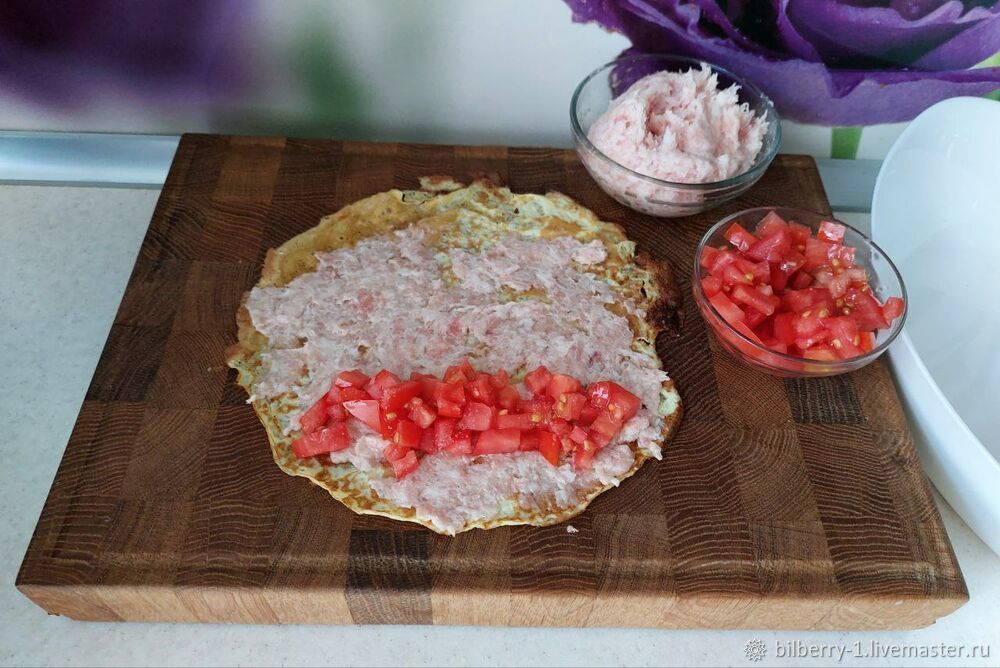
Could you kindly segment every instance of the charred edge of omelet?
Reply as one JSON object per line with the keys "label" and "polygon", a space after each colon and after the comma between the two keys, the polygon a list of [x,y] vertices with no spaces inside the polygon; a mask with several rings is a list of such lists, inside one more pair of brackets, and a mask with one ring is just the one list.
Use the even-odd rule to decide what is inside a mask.
{"label": "charred edge of omelet", "polygon": [[[539,230],[538,236],[572,236],[582,241],[599,238],[608,250],[604,278],[647,312],[644,322],[629,318],[635,337],[633,347],[662,366],[654,347],[656,336],[663,331],[675,334],[679,329],[679,296],[668,265],[638,253],[621,226],[599,220],[595,214],[559,192],[545,195],[517,195],[488,181],[474,184],[475,196],[471,201],[491,220],[498,209],[505,211],[505,220],[515,220],[520,214],[519,205],[554,207],[561,213],[570,212],[581,233],[570,234],[558,224],[560,216],[552,216]],[[422,219],[431,202],[448,197],[461,200],[449,183],[446,196],[416,191],[391,191],[360,200],[321,220],[320,224],[268,252],[259,286],[281,286],[316,267],[315,253],[352,245],[361,239],[399,229]],[[366,474],[349,464],[334,465],[317,458],[296,460],[291,451],[292,434],[284,434],[281,416],[289,412],[296,395],[290,392],[270,399],[254,397],[252,404],[266,431],[276,463],[288,474],[308,478],[355,512],[415,522],[440,533],[444,530],[416,516],[414,509],[401,507],[379,498],[371,489]],[[268,339],[254,328],[245,304],[246,293],[237,314],[238,341],[226,351],[226,362],[238,371],[237,383],[252,395]],[[585,491],[575,507],[522,510],[513,498],[502,515],[489,520],[469,522],[458,531],[515,524],[548,525],[564,521],[584,511],[595,497],[616,485],[612,483]],[[679,424],[683,409],[672,379],[664,382],[657,412],[663,420],[662,440],[667,443]],[[631,443],[636,462],[617,481],[633,475],[649,457]],[[351,215],[366,208],[375,209],[376,219],[368,224]],[[457,209],[469,201],[456,201]]]}

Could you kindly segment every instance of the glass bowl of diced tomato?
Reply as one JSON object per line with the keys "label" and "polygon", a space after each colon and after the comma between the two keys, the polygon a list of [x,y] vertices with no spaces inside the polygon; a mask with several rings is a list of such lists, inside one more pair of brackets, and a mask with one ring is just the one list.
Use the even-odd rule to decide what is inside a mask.
{"label": "glass bowl of diced tomato", "polygon": [[818,377],[835,375],[859,369],[879,357],[899,334],[906,318],[907,304],[904,282],[893,262],[872,240],[853,227],[816,212],[785,207],[764,207],[740,211],[721,220],[705,234],[695,253],[692,292],[701,313],[723,348],[741,361],[769,374],[786,377]]}

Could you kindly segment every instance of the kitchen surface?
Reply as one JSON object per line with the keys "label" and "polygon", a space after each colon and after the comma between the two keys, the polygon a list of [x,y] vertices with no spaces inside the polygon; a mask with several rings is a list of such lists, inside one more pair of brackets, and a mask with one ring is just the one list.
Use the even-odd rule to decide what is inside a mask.
{"label": "kitchen surface", "polygon": [[[13,580],[98,359],[159,193],[154,187],[126,188],[4,185],[0,187],[0,216],[24,223],[2,228],[4,261],[0,266],[0,285],[5,286],[2,303],[0,362],[13,375],[4,386],[0,418],[13,429],[8,443],[19,443],[16,464],[4,468],[2,490],[7,508],[18,509],[4,520],[3,561],[7,586],[0,594],[4,611],[0,659],[7,665],[126,665],[151,661],[166,665],[223,664],[256,665],[426,665],[448,663],[495,663],[499,665],[684,665],[701,661],[747,666],[746,644],[755,638],[763,642],[768,653],[758,665],[830,665],[841,648],[846,652],[842,665],[921,665],[921,660],[891,654],[942,645],[965,647],[967,665],[995,665],[995,658],[972,658],[973,647],[997,648],[999,582],[995,576],[1000,560],[938,496],[938,506],[970,591],[969,603],[926,629],[890,632],[803,632],[752,630],[540,629],[453,627],[360,626],[326,627],[82,623],[47,615],[13,588]],[[866,213],[844,214],[840,217],[863,228],[869,221]],[[844,198],[827,182],[832,202]]]}

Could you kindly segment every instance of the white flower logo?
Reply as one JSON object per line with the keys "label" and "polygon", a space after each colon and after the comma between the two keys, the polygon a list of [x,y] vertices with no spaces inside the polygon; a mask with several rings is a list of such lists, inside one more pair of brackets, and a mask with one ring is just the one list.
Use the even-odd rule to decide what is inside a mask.
{"label": "white flower logo", "polygon": [[761,661],[766,655],[767,651],[765,643],[758,639],[755,638],[748,641],[745,646],[745,657],[751,661],[756,662]]}

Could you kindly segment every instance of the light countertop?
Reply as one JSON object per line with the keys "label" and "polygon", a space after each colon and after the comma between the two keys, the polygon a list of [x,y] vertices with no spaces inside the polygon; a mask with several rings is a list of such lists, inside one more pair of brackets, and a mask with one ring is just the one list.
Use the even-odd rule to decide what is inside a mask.
{"label": "light countertop", "polygon": [[[0,573],[0,662],[4,665],[122,665],[154,663],[168,665],[616,665],[999,665],[1000,659],[1000,561],[938,496],[939,506],[972,595],[968,605],[926,629],[905,632],[669,631],[616,629],[514,629],[458,627],[333,627],[82,623],[47,615],[15,590],[13,582],[110,327],[158,195],[155,189],[0,185],[0,367],[7,375],[0,387],[0,419],[8,436],[0,442],[6,464],[0,470],[0,497],[6,512],[0,522]],[[767,654],[763,661],[753,664],[744,655],[745,644],[753,638],[763,641]],[[918,658],[952,651],[966,651],[964,658]],[[971,651],[989,651],[989,658],[971,658]],[[843,216],[864,224],[864,215]]]}

